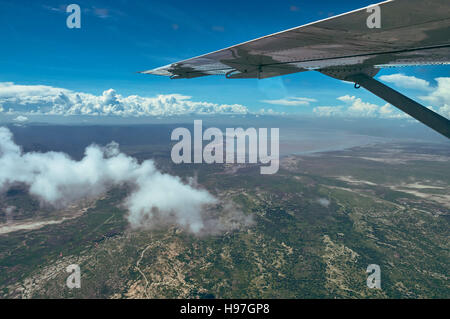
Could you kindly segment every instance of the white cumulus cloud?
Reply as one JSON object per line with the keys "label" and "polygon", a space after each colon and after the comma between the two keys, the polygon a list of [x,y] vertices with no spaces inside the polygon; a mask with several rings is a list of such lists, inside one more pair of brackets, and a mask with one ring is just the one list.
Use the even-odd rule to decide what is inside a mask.
{"label": "white cumulus cloud", "polygon": [[444,114],[450,105],[450,77],[441,77],[436,79],[437,85],[432,92],[425,96],[420,97],[423,101],[427,102],[437,107],[442,108]]}
{"label": "white cumulus cloud", "polygon": [[[132,191],[123,204],[128,211],[128,218],[130,225],[134,228],[157,226],[160,222],[173,223],[195,233],[206,231],[215,231],[210,229],[205,230],[206,226],[213,224],[224,229],[223,225],[206,214],[207,209],[219,203],[217,199],[208,192],[195,186],[193,182],[184,182],[178,177],[163,173],[157,170],[152,160],[146,160],[140,163],[135,159],[120,152],[118,144],[113,142],[104,147],[93,145],[87,147],[83,158],[77,162],[64,153],[58,152],[48,152],[44,153],[34,152],[24,153],[19,146],[14,143],[12,134],[6,127],[0,127],[0,190],[5,191],[12,185],[19,183],[29,186],[29,193],[45,203],[57,206],[64,206],[70,203],[86,198],[94,198],[105,192],[112,186],[128,185]],[[227,210],[229,214],[235,222],[246,221],[245,217],[236,211]]]}
{"label": "white cumulus cloud", "polygon": [[[438,85],[432,86],[428,81],[411,76],[406,76],[402,74],[392,74],[394,75],[382,76],[379,78],[384,81],[394,83],[398,86],[424,91],[428,91],[426,95],[419,96],[419,98],[425,106],[447,118],[450,118],[450,77],[442,77],[434,79]],[[397,118],[412,119],[409,115],[399,110],[390,104],[378,105],[366,102],[361,99],[354,96],[347,95],[336,98],[345,104],[335,105],[337,106],[318,106],[313,109],[314,114],[320,116],[333,117],[331,116],[354,117],[389,118]]]}
{"label": "white cumulus cloud", "polygon": [[156,116],[170,116],[200,114],[247,114],[248,110],[245,106],[237,104],[231,105],[192,101],[191,97],[178,94],[159,95],[155,97],[143,97],[138,95],[122,96],[113,89],[106,90],[100,95],[96,95],[43,85],[18,85],[11,82],[2,82],[0,86],[0,107],[11,113],[64,115],[116,116],[127,117]]}
{"label": "white cumulus cloud", "polygon": [[408,76],[398,73],[400,74],[396,74],[380,76],[379,80],[387,82],[392,83],[399,87],[409,89],[413,89],[426,91],[432,89],[429,82],[425,80],[412,76]]}
{"label": "white cumulus cloud", "polygon": [[317,115],[323,117],[331,117],[335,116],[348,117],[381,118],[408,118],[409,116],[393,107],[392,105],[388,104],[381,106],[363,101],[362,99],[354,96],[345,95],[337,98],[337,100],[344,102],[346,105],[328,106],[324,106],[314,107],[313,112]]}
{"label": "white cumulus cloud", "polygon": [[351,105],[347,108],[347,112],[352,116],[361,117],[372,117],[376,116],[379,110],[379,106],[370,103],[364,102],[363,103],[362,99],[353,97],[354,98],[351,103]]}

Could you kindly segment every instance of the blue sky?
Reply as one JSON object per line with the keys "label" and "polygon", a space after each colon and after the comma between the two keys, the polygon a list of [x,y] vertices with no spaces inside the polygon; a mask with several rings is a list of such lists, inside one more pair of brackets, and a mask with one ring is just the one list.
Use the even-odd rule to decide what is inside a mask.
{"label": "blue sky", "polygon": [[[366,0],[350,1],[201,1],[99,1],[76,0],[72,2],[54,1],[0,1],[0,36],[3,45],[0,51],[0,82],[12,82],[16,85],[32,86],[40,85],[100,96],[107,90],[112,89],[123,96],[136,95],[144,97],[174,94],[191,97],[194,101],[231,105],[237,104],[245,106],[251,111],[270,108],[277,112],[312,114],[314,106],[334,106],[343,104],[338,98],[347,95],[362,99],[365,103],[374,103],[382,107],[385,103],[364,90],[354,90],[352,86],[314,72],[301,73],[265,80],[228,80],[223,77],[216,76],[187,80],[171,80],[164,77],[139,74],[135,72],[149,69],[223,48],[228,46],[378,2]],[[385,75],[401,73],[428,81],[430,87],[438,87],[435,78],[448,76],[449,71],[447,67],[421,67],[384,70],[379,75]],[[71,3],[78,3],[82,10],[82,29],[67,29],[66,24],[66,6]],[[288,106],[269,104],[261,101],[286,99],[290,97],[300,97],[316,100],[308,106]],[[410,89],[403,87],[401,91],[415,97],[431,94],[425,90]]]}

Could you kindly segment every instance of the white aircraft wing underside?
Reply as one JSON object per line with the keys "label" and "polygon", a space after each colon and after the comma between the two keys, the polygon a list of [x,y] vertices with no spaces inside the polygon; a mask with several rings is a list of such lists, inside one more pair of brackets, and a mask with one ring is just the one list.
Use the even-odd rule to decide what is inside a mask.
{"label": "white aircraft wing underside", "polygon": [[[380,67],[432,64],[450,64],[450,0],[396,0],[382,2],[378,4],[323,20],[270,35],[214,52],[147,71],[141,73],[169,76],[173,78],[191,78],[210,75],[227,74],[229,78],[263,78],[311,70],[317,70],[333,67],[354,65]],[[367,21],[373,12],[367,9],[378,5],[380,12],[381,24],[380,28],[369,28]]]}
{"label": "white aircraft wing underside", "polygon": [[450,121],[437,113],[379,82],[373,78],[381,68],[388,67],[440,64],[450,64],[450,0],[390,0],[330,18],[291,29],[200,56],[147,71],[141,73],[170,76],[172,78],[192,78],[223,73],[228,78],[265,78],[306,71],[315,70],[337,79],[354,82],[357,89],[360,85],[436,131],[450,139]]}

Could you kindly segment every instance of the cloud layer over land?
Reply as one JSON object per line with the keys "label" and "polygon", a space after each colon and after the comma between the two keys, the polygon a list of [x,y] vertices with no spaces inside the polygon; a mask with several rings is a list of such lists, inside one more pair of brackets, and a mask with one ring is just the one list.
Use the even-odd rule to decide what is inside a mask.
{"label": "cloud layer over land", "polygon": [[[104,147],[93,145],[86,148],[84,157],[79,161],[74,160],[64,153],[58,152],[51,152],[41,153],[35,152],[23,153],[20,147],[14,143],[12,133],[6,127],[0,127],[0,191],[4,191],[17,182],[28,186],[30,194],[38,198],[41,202],[57,206],[62,206],[86,198],[95,198],[114,186],[128,185],[131,189],[131,193],[122,205],[129,211],[128,219],[132,228],[149,227],[155,226],[155,222],[175,223],[194,233],[216,231],[225,226],[206,213],[208,208],[220,202],[208,192],[195,186],[191,183],[185,183],[178,177],[162,173],[156,169],[153,161],[149,160],[139,163],[135,159],[120,152],[118,144],[113,142]],[[238,223],[246,219],[237,212],[229,209],[227,214]],[[213,225],[216,229],[204,229]]]}
{"label": "cloud layer over land", "polygon": [[[277,106],[279,109],[264,109],[252,110],[242,104],[220,104],[202,101],[195,101],[189,96],[178,94],[159,95],[155,97],[145,97],[137,95],[124,96],[111,89],[104,91],[101,95],[79,92],[43,85],[20,85],[9,82],[0,82],[0,114],[7,114],[15,117],[15,122],[23,122],[27,119],[31,121],[33,115],[86,116],[107,116],[136,118],[141,117],[161,117],[203,115],[243,115],[247,114],[264,115],[285,115],[287,109],[294,113],[298,110],[318,116],[335,117],[395,118],[411,119],[407,115],[388,104],[377,104],[365,101],[360,97],[345,95],[336,97],[337,102],[325,103],[317,98],[307,97],[288,97],[277,99],[262,100],[261,103]],[[380,75],[380,80],[390,83],[401,89],[414,91],[406,94],[444,116],[450,119],[450,77],[435,78],[436,84],[432,86],[431,82],[412,76],[407,76],[402,74]]]}

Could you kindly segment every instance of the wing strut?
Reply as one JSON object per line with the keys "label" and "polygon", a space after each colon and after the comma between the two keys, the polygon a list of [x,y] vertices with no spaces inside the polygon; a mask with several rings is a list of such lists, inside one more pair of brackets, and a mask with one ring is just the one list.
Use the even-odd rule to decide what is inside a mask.
{"label": "wing strut", "polygon": [[358,74],[347,77],[347,79],[350,80],[363,87],[374,94],[388,102],[399,109],[436,131],[450,139],[450,121],[444,117],[434,112],[422,105],[405,96],[371,77],[365,74]]}

